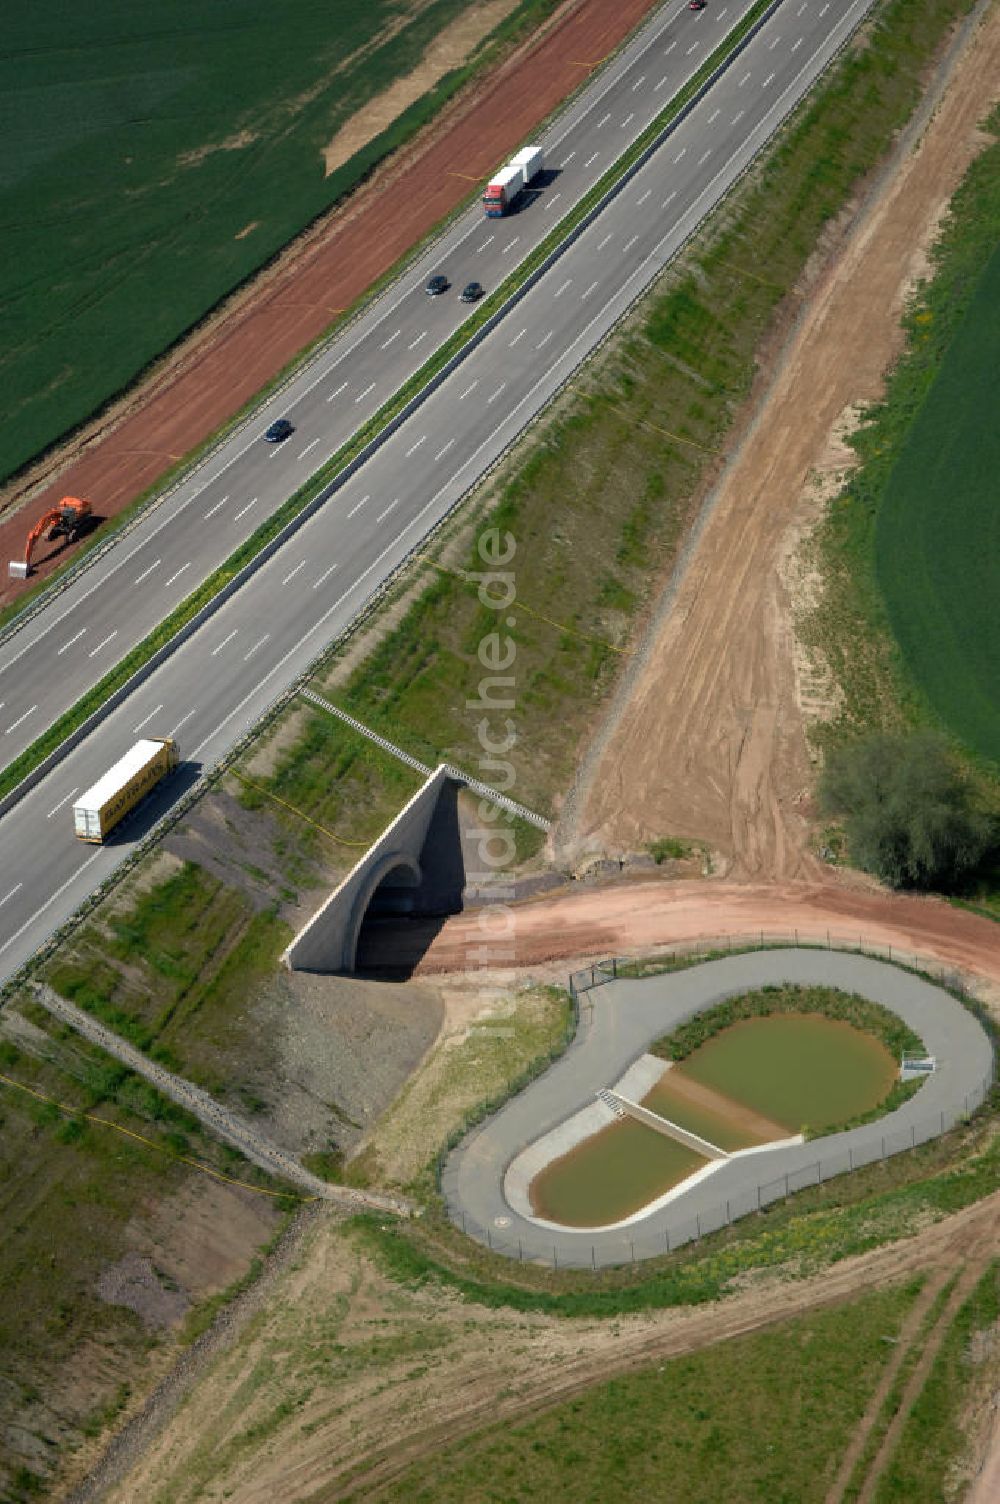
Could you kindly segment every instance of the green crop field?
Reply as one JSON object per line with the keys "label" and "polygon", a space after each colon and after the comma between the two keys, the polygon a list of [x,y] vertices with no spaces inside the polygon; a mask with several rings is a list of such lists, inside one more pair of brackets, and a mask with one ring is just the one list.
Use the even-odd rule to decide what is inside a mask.
{"label": "green crop field", "polygon": [[[995,383],[1000,351],[1000,251],[994,251],[900,452],[877,516],[875,551],[877,576],[907,667],[940,719],[976,754],[1000,765],[1000,524],[996,479],[1000,471],[1000,423],[997,419]],[[928,308],[922,315],[928,322],[934,315]]]}
{"label": "green crop field", "polygon": [[[0,272],[0,381],[6,397],[0,415],[0,481],[107,401],[229,292],[360,180],[375,162],[423,121],[449,90],[447,78],[338,170],[325,178],[322,150],[349,115],[415,65],[439,30],[475,0],[288,0],[278,8],[264,0],[161,0],[156,6],[97,0],[83,6],[52,0],[9,10],[0,67],[0,202],[5,240]],[[538,12],[538,0],[527,0],[515,14]]]}
{"label": "green crop field", "polygon": [[[820,1504],[827,1494],[841,1456],[879,1378],[916,1291],[913,1286],[864,1295],[855,1302],[612,1380],[523,1422],[488,1428],[449,1446],[410,1468],[382,1497],[410,1504],[542,1500],[580,1504],[619,1498],[673,1504]],[[351,1498],[371,1497],[364,1486]]]}

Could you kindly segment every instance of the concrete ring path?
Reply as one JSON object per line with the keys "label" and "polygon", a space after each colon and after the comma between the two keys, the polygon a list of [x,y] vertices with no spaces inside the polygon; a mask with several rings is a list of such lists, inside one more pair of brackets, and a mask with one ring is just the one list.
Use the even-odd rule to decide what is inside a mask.
{"label": "concrete ring path", "polygon": [[[994,1076],[992,1041],[974,1015],[943,989],[901,968],[856,953],[793,948],[743,953],[650,978],[609,982],[581,998],[579,1031],[564,1055],[496,1114],[467,1135],[445,1160],[441,1185],[451,1218],[471,1236],[512,1257],[578,1267],[599,1267],[658,1255],[799,1189],[931,1139],[951,1127],[982,1103]],[[597,1091],[616,1082],[651,1042],[696,1013],[740,992],[781,984],[833,986],[880,1003],[903,1019],[923,1040],[938,1067],[913,1097],[893,1112],[869,1124],[791,1147],[767,1149],[726,1161],[709,1176],[628,1223],[604,1229],[556,1228],[519,1214],[504,1196],[504,1179],[509,1165],[524,1149],[593,1101]]]}

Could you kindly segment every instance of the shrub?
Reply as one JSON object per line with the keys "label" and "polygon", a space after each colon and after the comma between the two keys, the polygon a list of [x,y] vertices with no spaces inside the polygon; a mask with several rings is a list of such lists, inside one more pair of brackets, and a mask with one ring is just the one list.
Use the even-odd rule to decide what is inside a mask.
{"label": "shrub", "polygon": [[820,794],[824,810],[843,819],[853,863],[895,887],[954,891],[979,865],[998,836],[991,817],[974,805],[968,782],[956,764],[943,737],[932,732],[920,731],[901,735],[877,734],[832,752],[821,783]]}

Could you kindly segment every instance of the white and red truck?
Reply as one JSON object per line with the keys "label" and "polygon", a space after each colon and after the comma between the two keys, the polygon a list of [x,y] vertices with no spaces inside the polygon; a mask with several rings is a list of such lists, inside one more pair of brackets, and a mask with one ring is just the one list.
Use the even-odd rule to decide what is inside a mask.
{"label": "white and red truck", "polygon": [[520,151],[492,177],[483,195],[483,202],[486,216],[492,218],[501,217],[510,210],[515,201],[521,193],[544,168],[544,153],[542,147],[532,146]]}

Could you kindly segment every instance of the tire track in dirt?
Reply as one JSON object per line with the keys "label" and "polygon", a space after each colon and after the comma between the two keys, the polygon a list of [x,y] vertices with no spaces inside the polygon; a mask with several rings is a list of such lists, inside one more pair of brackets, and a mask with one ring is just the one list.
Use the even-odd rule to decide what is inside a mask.
{"label": "tire track in dirt", "polygon": [[[929,1335],[919,1359],[904,1389],[899,1406],[872,1461],[857,1499],[857,1504],[871,1504],[885,1468],[895,1453],[912,1408],[921,1395],[942,1345],[961,1307],[970,1296],[989,1266],[997,1247],[996,1235],[987,1240],[981,1235],[974,1239],[980,1248],[971,1250],[953,1289]],[[840,1504],[839,1498],[830,1504]]]}
{"label": "tire track in dirt", "polygon": [[[815,1311],[852,1300],[861,1293],[900,1283],[918,1273],[935,1272],[935,1288],[940,1288],[972,1245],[981,1253],[959,1281],[966,1293],[1000,1247],[1000,1193],[904,1243],[887,1245],[869,1254],[846,1260],[814,1278],[790,1285],[769,1285],[767,1292],[735,1297],[676,1320],[664,1319],[663,1330],[646,1331],[621,1343],[616,1353],[602,1352],[599,1358],[586,1350],[558,1365],[547,1365],[544,1373],[526,1375],[514,1396],[458,1395],[449,1418],[419,1432],[387,1444],[359,1476],[360,1459],[351,1460],[340,1474],[325,1482],[322,1499],[376,1498],[381,1490],[399,1479],[412,1464],[490,1424],[523,1421],[568,1400],[603,1381],[740,1337]],[[905,1408],[918,1373],[926,1375],[922,1360],[907,1387]],[[255,1496],[238,1493],[233,1497],[246,1504]]]}
{"label": "tire track in dirt", "polygon": [[900,1371],[919,1336],[934,1303],[950,1278],[948,1270],[938,1270],[924,1285],[901,1328],[895,1349],[876,1388],[873,1392],[852,1438],[843,1456],[837,1475],[824,1500],[824,1504],[842,1504],[844,1493]]}

